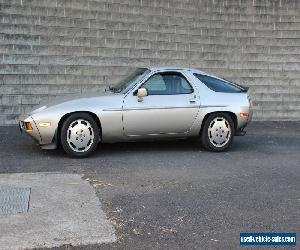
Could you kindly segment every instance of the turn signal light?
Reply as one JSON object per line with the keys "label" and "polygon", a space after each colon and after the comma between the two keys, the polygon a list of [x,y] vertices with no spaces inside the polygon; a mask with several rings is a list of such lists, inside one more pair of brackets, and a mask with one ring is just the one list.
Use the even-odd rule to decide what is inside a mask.
{"label": "turn signal light", "polygon": [[32,124],[29,122],[24,122],[24,126],[26,130],[33,130]]}
{"label": "turn signal light", "polygon": [[240,112],[240,116],[244,118],[248,117],[248,112]]}

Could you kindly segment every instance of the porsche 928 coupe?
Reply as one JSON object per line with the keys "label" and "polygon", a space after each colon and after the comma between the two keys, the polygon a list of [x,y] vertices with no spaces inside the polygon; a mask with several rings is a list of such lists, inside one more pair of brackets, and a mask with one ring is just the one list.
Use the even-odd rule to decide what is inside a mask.
{"label": "porsche 928 coupe", "polygon": [[119,83],[106,89],[100,93],[88,94],[58,101],[51,104],[39,106],[28,115],[21,117],[19,124],[21,131],[24,131],[35,139],[42,149],[55,149],[60,145],[66,153],[74,157],[86,157],[94,151],[99,143],[108,143],[124,141],[153,140],[165,138],[169,139],[194,137],[199,138],[205,148],[212,151],[224,151],[232,144],[234,135],[244,135],[246,126],[250,121],[252,116],[251,103],[247,88],[229,81],[195,69],[172,67],[161,67],[157,68],[139,68]]}

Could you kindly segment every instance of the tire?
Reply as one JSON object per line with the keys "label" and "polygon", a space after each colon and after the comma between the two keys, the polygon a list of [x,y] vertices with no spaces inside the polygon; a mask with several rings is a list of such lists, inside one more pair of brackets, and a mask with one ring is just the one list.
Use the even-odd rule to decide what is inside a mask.
{"label": "tire", "polygon": [[100,130],[96,122],[93,117],[86,113],[74,113],[69,116],[64,122],[61,128],[61,134],[60,136],[61,140],[61,144],[65,152],[69,155],[73,157],[81,158],[89,156],[97,147],[100,140]]}
{"label": "tire", "polygon": [[208,150],[216,152],[220,152],[226,150],[232,143],[235,131],[234,123],[232,119],[228,114],[224,113],[215,113],[210,115],[205,121],[203,125],[201,136],[201,141],[203,146]]}

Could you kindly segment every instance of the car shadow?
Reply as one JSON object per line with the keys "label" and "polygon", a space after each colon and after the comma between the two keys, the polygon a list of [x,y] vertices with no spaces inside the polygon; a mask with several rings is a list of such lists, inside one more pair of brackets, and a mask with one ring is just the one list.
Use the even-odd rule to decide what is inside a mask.
{"label": "car shadow", "polygon": [[[99,144],[96,150],[93,154],[88,157],[91,158],[95,158],[107,156],[122,155],[129,155],[133,153],[139,154],[140,153],[170,152],[174,152],[205,151],[200,142],[196,140],[192,140],[188,139],[188,140],[159,141],[134,142],[123,142],[111,143]],[[57,150],[42,150],[43,153],[52,157],[68,157],[60,146]]]}
{"label": "car shadow", "polygon": [[[166,140],[145,141],[127,142],[109,143],[99,144],[96,151],[88,157],[91,158],[112,157],[118,155],[118,156],[123,155],[124,156],[133,154],[148,153],[154,154],[163,152],[167,153],[186,152],[192,152],[213,153],[203,148],[199,139],[195,138],[187,138],[189,139]],[[8,132],[10,139],[13,139],[13,144],[7,145],[7,148],[1,151],[10,151],[11,153],[15,152],[27,158],[43,157],[58,158],[73,158],[67,155],[66,155],[62,148],[60,147],[55,150],[43,150],[27,135],[20,136],[19,131],[9,126]],[[236,139],[227,152],[237,151],[243,149],[247,149],[249,145],[242,145],[246,142],[240,143]]]}
{"label": "car shadow", "polygon": [[[88,158],[108,158],[116,156],[116,155],[129,156],[133,154],[142,154],[140,153],[156,154],[163,152],[168,153],[200,152],[204,154],[209,154],[214,153],[204,149],[199,140],[200,139],[181,139],[179,140],[161,140],[137,142],[121,142],[109,144],[99,144],[97,150]],[[26,158],[46,157],[55,158],[72,158],[65,154],[61,147],[55,150],[41,150],[29,136],[25,135],[20,136],[19,130],[14,127],[7,127],[4,133],[2,130],[3,145],[1,145],[3,156],[11,156],[15,153]],[[262,152],[270,150],[272,151],[270,141],[277,145],[286,146],[293,144],[293,141],[290,137],[288,142],[272,134],[268,140],[261,138],[261,135],[253,132],[243,137],[235,136],[233,143],[229,149],[225,151],[229,153],[238,152],[245,152],[258,151]]]}

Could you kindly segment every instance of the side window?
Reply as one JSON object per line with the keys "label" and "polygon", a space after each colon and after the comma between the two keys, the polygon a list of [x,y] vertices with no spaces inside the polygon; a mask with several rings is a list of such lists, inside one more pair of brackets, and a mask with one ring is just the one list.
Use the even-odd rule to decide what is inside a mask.
{"label": "side window", "polygon": [[148,94],[152,92],[153,93],[157,92],[158,93],[162,93],[166,91],[167,90],[166,85],[162,76],[160,75],[162,74],[158,74],[151,76],[150,79],[149,79],[145,82],[144,87],[147,88],[148,92]]}
{"label": "side window", "polygon": [[167,95],[184,94],[188,94],[193,93],[193,89],[186,79],[183,76],[183,75],[177,72],[165,72],[163,73],[159,73],[152,76],[144,83],[143,87],[147,88],[148,92],[148,95]]}

